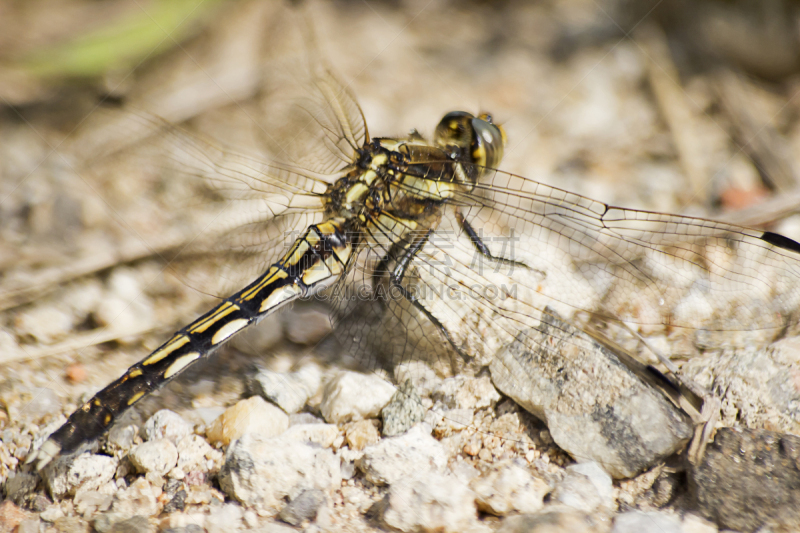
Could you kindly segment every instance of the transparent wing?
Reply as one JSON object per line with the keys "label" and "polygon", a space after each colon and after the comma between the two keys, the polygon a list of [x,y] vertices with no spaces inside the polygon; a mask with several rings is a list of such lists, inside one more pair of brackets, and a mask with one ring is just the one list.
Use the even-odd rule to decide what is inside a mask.
{"label": "transparent wing", "polygon": [[[134,227],[132,239],[123,233],[117,242],[121,250],[143,249],[143,253],[167,257],[203,255],[209,273],[195,278],[178,269],[187,284],[221,297],[239,288],[277,259],[306,226],[323,220],[325,191],[341,176],[340,170],[352,163],[356,149],[366,142],[367,134],[363,116],[350,92],[328,72],[320,69],[312,80],[295,80],[290,99],[273,94],[263,100],[264,107],[250,106],[234,121],[231,116],[199,118],[192,126],[177,126],[143,111],[113,110],[95,113],[71,145],[76,166],[90,169],[102,183],[139,181],[133,201],[144,203],[149,185],[160,230],[148,234],[148,228]],[[126,205],[113,209],[122,214]]]}
{"label": "transparent wing", "polygon": [[[384,355],[391,364],[425,354],[444,367],[452,364],[453,351],[486,365],[499,350],[513,342],[522,331],[537,330],[559,337],[550,315],[564,317],[572,324],[584,325],[588,319],[602,325],[606,336],[635,350],[638,345],[631,331],[672,347],[673,355],[690,355],[704,349],[766,343],[796,328],[800,289],[800,247],[792,241],[769,233],[703,219],[618,208],[508,173],[491,170],[473,190],[460,192],[447,204],[413,254],[413,236],[394,247],[410,252],[399,292],[385,296],[386,273],[401,261],[392,248],[392,239],[402,233],[388,224],[375,223],[369,230],[373,246],[350,276],[364,287],[360,304],[348,303],[343,311],[357,313],[357,306],[369,301],[366,319],[357,320],[342,331],[350,343]],[[573,334],[564,330],[563,339],[572,339]]]}

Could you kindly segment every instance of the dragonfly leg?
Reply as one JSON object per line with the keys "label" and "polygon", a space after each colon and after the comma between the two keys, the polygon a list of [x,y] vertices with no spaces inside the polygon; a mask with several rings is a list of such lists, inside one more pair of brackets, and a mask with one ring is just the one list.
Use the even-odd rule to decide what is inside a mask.
{"label": "dragonfly leg", "polygon": [[529,269],[528,264],[503,257],[499,257],[492,254],[489,249],[483,241],[480,235],[472,226],[460,212],[456,212],[456,216],[459,223],[469,238],[475,248],[481,255],[494,262],[514,267],[520,267],[525,269]]}
{"label": "dragonfly leg", "polygon": [[[470,360],[468,356],[459,348],[445,326],[423,305],[423,301],[404,285],[405,276],[413,260],[429,240],[434,229],[430,229],[421,237],[410,243],[394,243],[373,272],[373,277],[388,275],[388,281],[391,289],[397,292],[427,318],[453,348],[465,361]],[[376,283],[385,283],[385,281],[376,279]],[[395,262],[394,267],[390,269],[389,264]]]}

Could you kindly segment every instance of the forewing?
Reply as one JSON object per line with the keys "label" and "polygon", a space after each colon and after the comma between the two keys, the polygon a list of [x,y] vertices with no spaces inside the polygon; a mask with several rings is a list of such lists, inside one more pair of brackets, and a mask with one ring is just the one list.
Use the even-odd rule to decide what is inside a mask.
{"label": "forewing", "polygon": [[[703,219],[618,208],[508,173],[492,171],[472,190],[462,190],[452,198],[428,243],[412,263],[422,288],[434,295],[425,306],[448,331],[455,348],[471,356],[488,357],[515,338],[521,329],[536,328],[547,309],[577,325],[589,320],[601,322],[615,340],[630,340],[629,329],[648,337],[684,342],[671,345],[680,350],[743,346],[750,343],[766,343],[796,327],[800,290],[800,247],[792,241],[767,233]],[[458,219],[466,220],[490,253],[481,253]]]}

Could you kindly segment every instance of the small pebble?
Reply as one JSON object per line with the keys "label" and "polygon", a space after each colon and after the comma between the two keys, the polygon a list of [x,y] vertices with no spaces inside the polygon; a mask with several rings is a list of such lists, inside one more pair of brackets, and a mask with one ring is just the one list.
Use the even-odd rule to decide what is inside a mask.
{"label": "small pebble", "polygon": [[349,447],[353,450],[362,450],[366,446],[380,441],[380,436],[374,420],[362,420],[349,424],[346,428],[346,441]]}
{"label": "small pebble", "polygon": [[246,506],[251,507],[262,516],[276,515],[284,507],[287,497],[290,501],[306,489],[334,490],[341,485],[340,459],[330,450],[311,444],[286,439],[282,436],[275,438],[266,438],[261,434],[246,433],[227,449],[225,463],[218,477],[220,486],[230,498],[234,498]]}
{"label": "small pebble", "polygon": [[241,506],[235,503],[228,503],[218,507],[212,507],[210,514],[205,518],[204,527],[207,533],[226,533],[236,531],[240,529],[242,525],[242,518],[244,511]]}
{"label": "small pebble", "polygon": [[276,372],[265,369],[258,369],[256,373],[247,380],[247,388],[252,394],[256,394],[274,403],[290,414],[300,411],[306,404],[310,397],[314,395],[321,385],[322,373],[319,367],[315,364],[306,364],[297,371],[289,373]]}
{"label": "small pebble", "polygon": [[161,489],[154,487],[144,478],[139,477],[127,488],[116,493],[112,507],[112,511],[125,519],[137,516],[155,516],[160,510],[158,502],[158,497],[162,493]]}
{"label": "small pebble", "polygon": [[113,477],[119,463],[117,459],[107,456],[86,453],[78,456],[73,460],[67,458],[54,461],[41,472],[50,493],[54,498],[62,498],[69,494],[74,494],[80,490],[95,490],[109,482]]}
{"label": "small pebble", "polygon": [[91,529],[89,523],[80,517],[70,516],[65,516],[55,520],[54,525],[56,530],[60,533],[90,533]]}
{"label": "small pebble", "polygon": [[400,480],[412,475],[441,472],[445,469],[448,459],[444,446],[430,435],[430,429],[425,423],[416,426],[406,433],[396,437],[384,438],[379,442],[365,448],[364,453],[356,462],[356,466],[364,473],[367,480],[377,485],[391,485]]}
{"label": "small pebble", "polygon": [[528,469],[514,461],[509,463],[492,465],[491,469],[471,481],[470,486],[476,493],[476,503],[480,511],[499,516],[503,516],[513,512],[524,513],[534,513],[543,507],[543,499],[550,491],[550,487],[544,480],[532,476]]}
{"label": "small pebble", "polygon": [[377,417],[383,407],[389,403],[396,389],[393,385],[375,375],[344,371],[339,373],[324,386],[322,402],[320,408],[323,416],[328,423],[337,424]]}
{"label": "small pebble", "polygon": [[105,447],[107,452],[114,453],[115,451],[126,452],[131,448],[138,430],[137,426],[129,424],[114,424],[108,434]]}
{"label": "small pebble", "polygon": [[613,509],[614,499],[612,477],[595,462],[587,462],[567,466],[567,475],[556,485],[551,496],[551,501],[558,502],[581,511],[589,513],[598,512],[608,513]]}
{"label": "small pebble", "polygon": [[471,530],[477,526],[476,513],[473,493],[466,485],[453,476],[432,472],[428,472],[418,476],[406,476],[391,485],[385,498],[381,505],[381,519],[386,526],[402,531],[414,531],[452,533],[458,533]]}
{"label": "small pebble", "polygon": [[657,511],[641,512],[643,511],[630,511],[632,512],[622,513],[615,517],[613,527],[610,533],[636,533],[652,531],[662,533],[682,533],[681,521],[679,517],[673,514]]}
{"label": "small pebble", "polygon": [[217,472],[221,467],[224,460],[223,453],[209,445],[203,438],[197,435],[187,435],[177,442],[177,447],[178,455],[177,466],[183,473],[194,472]]}
{"label": "small pebble", "polygon": [[478,378],[461,375],[444,379],[433,391],[431,395],[433,400],[440,403],[449,409],[482,409],[493,405],[500,400],[500,395],[489,377],[484,376]]}
{"label": "small pebble", "polygon": [[42,526],[43,525],[39,519],[32,519],[22,520],[17,527],[16,533],[39,533]]}
{"label": "small pebble", "polygon": [[163,476],[175,466],[178,460],[178,451],[175,445],[167,439],[154,439],[134,447],[129,454],[129,458],[138,471],[146,473],[154,473]]}
{"label": "small pebble", "polygon": [[381,411],[381,417],[383,421],[382,432],[383,436],[395,436],[404,433],[415,424],[423,420],[427,410],[423,405],[420,397],[410,379],[402,384],[392,397],[389,403]]}
{"label": "small pebble", "polygon": [[148,419],[141,428],[141,433],[144,440],[162,439],[164,438],[170,440],[174,445],[182,437],[192,434],[194,429],[192,425],[179,415],[171,410],[163,409],[157,412]]}
{"label": "small pebble", "polygon": [[279,514],[278,518],[294,526],[298,526],[305,521],[312,521],[316,518],[319,507],[325,502],[325,494],[320,489],[311,489],[304,491],[290,502]]}
{"label": "small pebble", "polygon": [[[512,515],[504,519],[497,533],[608,533],[608,528],[607,520],[600,520],[591,514],[582,513],[574,509],[562,506],[552,509],[548,509],[535,514]],[[641,533],[651,533],[651,530],[641,530]]]}
{"label": "small pebble", "polygon": [[73,383],[79,383],[85,380],[88,374],[86,368],[83,364],[79,363],[75,363],[67,367],[65,373],[68,380]]}
{"label": "small pebble", "polygon": [[227,410],[211,424],[206,433],[209,440],[214,443],[230,444],[234,440],[247,433],[259,434],[266,438],[281,435],[288,427],[288,415],[282,410],[276,406],[267,402],[259,396],[254,396],[246,400],[242,400]]}
{"label": "small pebble", "polygon": [[21,522],[29,517],[28,513],[10,501],[8,500],[0,504],[0,527],[2,527],[4,531],[13,531]]}

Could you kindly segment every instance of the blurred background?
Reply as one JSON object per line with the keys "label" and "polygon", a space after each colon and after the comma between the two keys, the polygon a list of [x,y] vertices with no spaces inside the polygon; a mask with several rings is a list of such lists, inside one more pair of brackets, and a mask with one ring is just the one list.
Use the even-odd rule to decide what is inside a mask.
{"label": "blurred background", "polygon": [[[54,413],[72,410],[82,396],[111,380],[209,302],[202,280],[214,275],[210,258],[178,253],[206,227],[200,214],[214,199],[205,191],[156,171],[145,149],[153,132],[128,120],[132,113],[148,112],[219,140],[220,145],[255,154],[292,150],[292,125],[281,122],[275,102],[291,99],[298,66],[319,55],[359,100],[372,136],[404,135],[415,128],[428,137],[442,115],[452,110],[487,111],[506,128],[509,141],[502,169],[616,205],[724,219],[800,237],[798,177],[800,146],[800,3],[785,0],[501,1],[315,1],[296,6],[281,2],[204,0],[8,0],[0,2],[0,374],[0,430],[9,425],[34,388],[59,386],[52,405],[42,406],[41,423]],[[0,460],[0,481],[30,447],[24,431]],[[235,398],[239,385],[223,378],[215,387]],[[153,400],[169,406],[172,387]],[[227,376],[235,374],[237,361],[226,361]],[[314,38],[302,30],[308,20],[314,26]]]}

